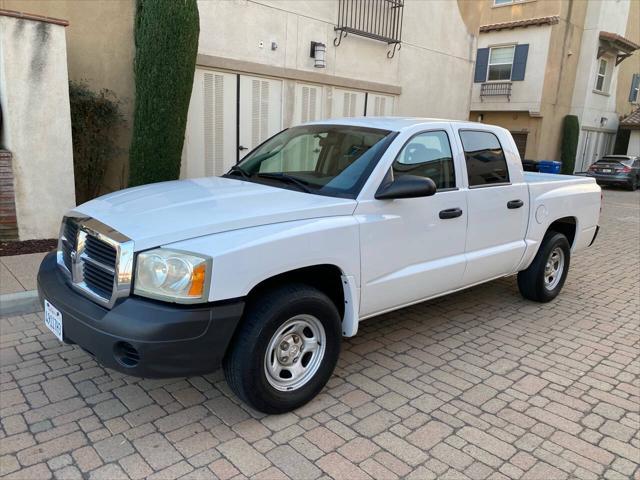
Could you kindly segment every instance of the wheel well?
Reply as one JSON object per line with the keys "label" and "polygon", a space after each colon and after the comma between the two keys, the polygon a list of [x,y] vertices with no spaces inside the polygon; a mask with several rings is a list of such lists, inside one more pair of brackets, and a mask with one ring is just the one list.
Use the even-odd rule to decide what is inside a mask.
{"label": "wheel well", "polygon": [[340,268],[334,265],[325,264],[300,268],[276,275],[261,282],[251,289],[248,295],[248,301],[258,296],[267,289],[286,283],[303,283],[318,289],[327,295],[334,303],[342,319],[344,317],[345,305],[344,292],[342,282],[342,272]]}
{"label": "wheel well", "polygon": [[570,246],[572,246],[575,238],[576,228],[576,221],[575,217],[565,217],[560,219],[556,220],[548,227],[548,231],[553,231],[564,234],[566,236]]}

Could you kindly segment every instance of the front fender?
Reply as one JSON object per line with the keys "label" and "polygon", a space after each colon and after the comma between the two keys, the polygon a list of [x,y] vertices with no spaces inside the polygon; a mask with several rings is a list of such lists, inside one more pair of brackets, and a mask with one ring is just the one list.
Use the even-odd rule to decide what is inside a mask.
{"label": "front fender", "polygon": [[356,287],[360,286],[360,259],[358,222],[351,216],[338,216],[279,223],[230,231],[174,243],[165,246],[205,254],[213,257],[213,274],[208,300],[212,302],[246,296],[257,284],[279,274],[304,267],[327,264],[337,266],[345,275],[353,278]]}

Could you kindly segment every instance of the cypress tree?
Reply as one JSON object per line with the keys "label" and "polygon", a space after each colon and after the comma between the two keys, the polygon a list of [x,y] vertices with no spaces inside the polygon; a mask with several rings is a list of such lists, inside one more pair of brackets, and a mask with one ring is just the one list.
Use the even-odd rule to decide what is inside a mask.
{"label": "cypress tree", "polygon": [[566,115],[563,121],[563,130],[561,148],[562,173],[570,175],[574,173],[579,134],[579,124],[578,117],[574,115]]}
{"label": "cypress tree", "polygon": [[129,185],[134,186],[154,182],[178,179],[189,104],[193,84],[199,32],[199,17],[196,0],[137,0],[134,33],[136,51],[134,63],[135,85],[135,101],[132,140],[130,151],[130,170]]}

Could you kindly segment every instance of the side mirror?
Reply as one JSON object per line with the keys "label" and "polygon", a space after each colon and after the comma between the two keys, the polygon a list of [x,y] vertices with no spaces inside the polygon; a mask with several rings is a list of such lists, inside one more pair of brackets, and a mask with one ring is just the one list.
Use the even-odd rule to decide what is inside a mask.
{"label": "side mirror", "polygon": [[435,182],[430,178],[411,175],[404,175],[399,177],[391,183],[381,186],[376,193],[375,198],[380,200],[385,199],[395,199],[412,198],[432,196],[436,193],[437,188]]}

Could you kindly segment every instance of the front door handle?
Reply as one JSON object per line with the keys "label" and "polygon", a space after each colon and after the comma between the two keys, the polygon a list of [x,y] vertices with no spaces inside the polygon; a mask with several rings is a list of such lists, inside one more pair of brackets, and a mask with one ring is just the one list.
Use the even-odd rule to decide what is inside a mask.
{"label": "front door handle", "polygon": [[525,204],[524,203],[522,200],[518,199],[519,200],[512,200],[507,203],[507,208],[510,209],[516,209],[521,207]]}
{"label": "front door handle", "polygon": [[454,218],[459,217],[461,216],[463,212],[462,209],[458,208],[449,208],[451,209],[446,209],[439,212],[439,218],[442,219],[450,219]]}

